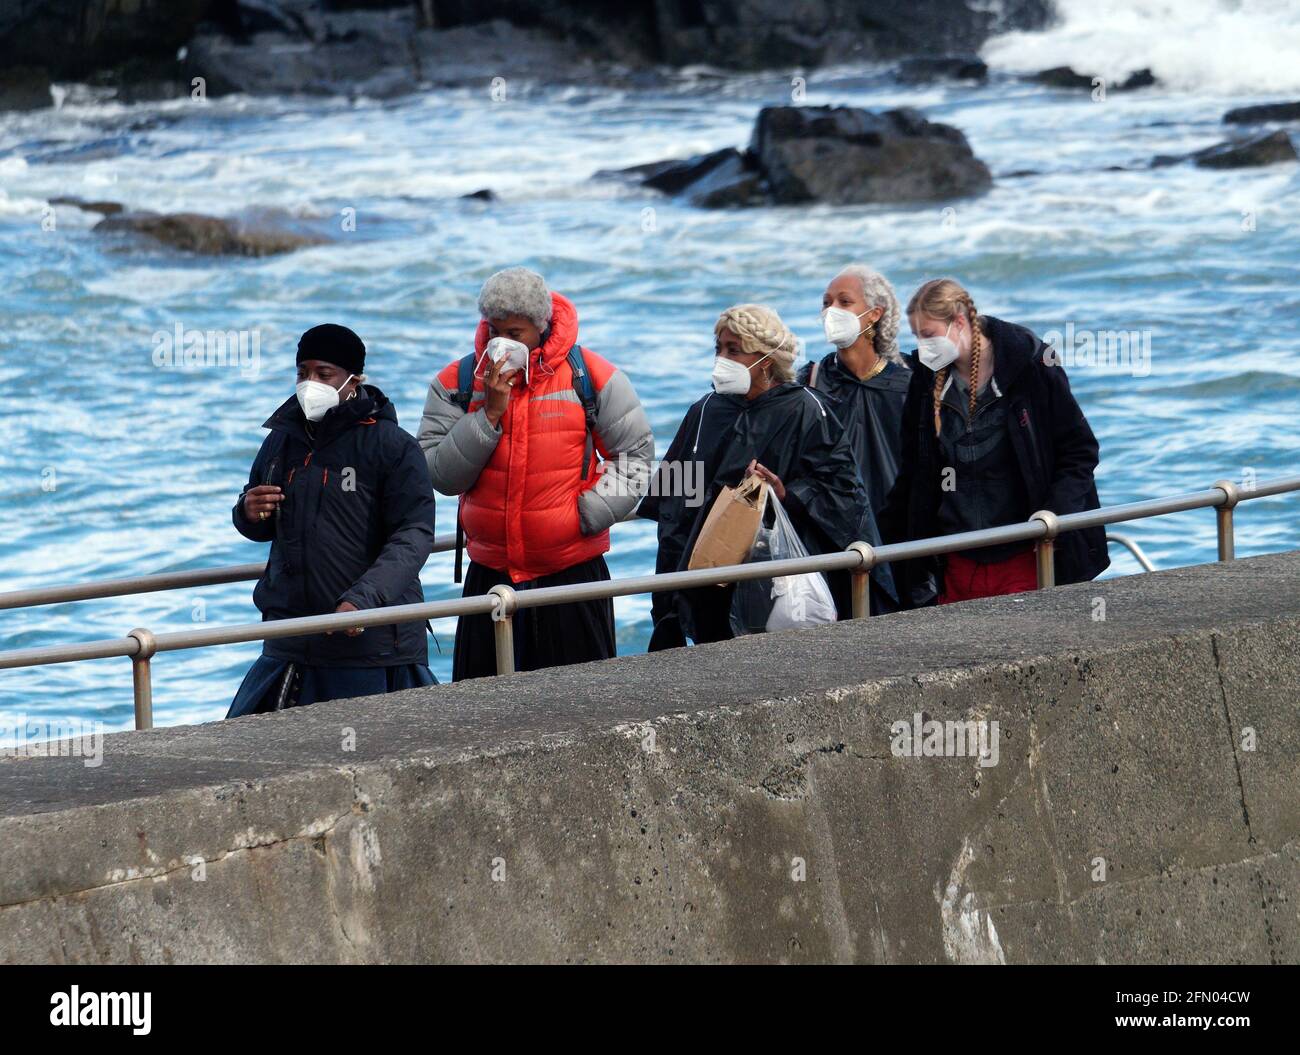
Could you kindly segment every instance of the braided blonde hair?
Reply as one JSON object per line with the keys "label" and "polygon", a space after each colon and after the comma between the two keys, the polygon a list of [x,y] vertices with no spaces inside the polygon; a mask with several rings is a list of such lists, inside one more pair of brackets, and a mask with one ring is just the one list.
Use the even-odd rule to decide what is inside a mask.
{"label": "braided blonde hair", "polygon": [[774,382],[792,382],[795,376],[794,365],[798,353],[797,339],[781,319],[776,311],[764,305],[752,304],[738,304],[727,309],[719,316],[714,328],[715,337],[727,330],[736,335],[745,353],[769,356]]}
{"label": "braided blonde hair", "polygon": [[[983,336],[976,307],[970,294],[955,280],[946,278],[928,281],[919,288],[908,303],[907,312],[909,319],[918,314],[937,321],[950,323],[963,315],[969,323],[972,337],[969,394],[969,414],[973,419],[978,396],[980,363],[983,349]],[[941,396],[948,374],[948,367],[936,372],[933,397],[935,435],[939,436],[941,427]]]}
{"label": "braided blonde hair", "polygon": [[836,277],[849,276],[855,278],[861,286],[864,300],[868,310],[880,307],[883,313],[876,323],[872,340],[875,353],[880,357],[905,366],[898,344],[897,337],[900,325],[900,307],[894,287],[883,275],[866,265],[855,263],[843,268]]}

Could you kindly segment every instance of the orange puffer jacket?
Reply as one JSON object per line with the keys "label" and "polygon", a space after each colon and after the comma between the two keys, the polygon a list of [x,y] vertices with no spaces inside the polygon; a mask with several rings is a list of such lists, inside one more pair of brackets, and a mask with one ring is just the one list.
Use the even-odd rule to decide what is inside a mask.
{"label": "orange puffer jacket", "polygon": [[[459,360],[441,369],[431,387],[420,436],[436,486],[445,493],[461,493],[461,516],[469,555],[476,563],[508,573],[513,582],[530,581],[604,554],[609,548],[609,526],[632,510],[647,480],[654,447],[647,419],[625,375],[606,360],[584,349],[583,354],[596,396],[595,449],[599,456],[582,479],[587,435],[586,419],[567,358],[578,337],[578,317],[571,301],[552,292],[553,314],[548,339],[531,354],[528,382],[515,385],[497,434],[481,412],[485,398],[479,365],[468,410],[462,412],[451,397],[458,385]],[[475,354],[481,357],[488,339],[486,322],[481,322],[475,335]]]}

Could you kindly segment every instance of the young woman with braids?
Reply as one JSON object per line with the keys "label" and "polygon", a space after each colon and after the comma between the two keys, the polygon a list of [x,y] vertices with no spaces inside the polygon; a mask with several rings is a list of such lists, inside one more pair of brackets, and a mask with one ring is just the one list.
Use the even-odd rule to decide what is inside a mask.
{"label": "young woman with braids", "polygon": [[[865,524],[870,530],[869,544],[877,539],[869,501],[844,431],[824,396],[793,382],[797,340],[772,308],[744,303],[723,311],[715,326],[713,390],[690,407],[662,461],[650,495],[642,503],[638,515],[658,522],[657,573],[684,570],[705,515],[723,486],[734,486],[751,473],[764,478],[784,506],[809,553],[836,551],[861,538]],[[734,586],[654,594],[651,651],[685,644],[686,636],[698,643],[731,638],[729,615]],[[841,616],[849,613],[848,576],[828,576]]]}
{"label": "young woman with braids", "polygon": [[[1099,506],[1094,477],[1100,447],[1070,389],[1064,370],[1043,353],[1048,347],[1028,329],[979,313],[969,293],[953,279],[938,279],[922,284],[907,306],[907,317],[919,344],[903,415],[903,456],[900,470],[879,522],[886,542],[904,541],[1022,522],[1041,508],[1065,515]],[[1032,590],[1037,582],[1032,543],[1018,543],[948,554],[939,564],[939,603]],[[1109,565],[1103,528],[1063,533],[1055,547],[1056,581],[1061,584],[1092,580]],[[915,604],[920,600],[913,587],[936,569],[933,559],[894,564],[901,591]]]}
{"label": "young woman with braids", "polygon": [[[819,361],[803,366],[798,381],[825,394],[843,425],[866,487],[872,510],[880,511],[896,478],[901,458],[901,418],[911,375],[898,349],[897,337],[901,313],[894,287],[879,273],[863,264],[851,264],[843,268],[826,287],[822,299],[822,320],[826,340],[836,348]],[[890,566],[884,563],[873,570],[871,580],[871,612],[877,614],[898,610],[899,604]]]}

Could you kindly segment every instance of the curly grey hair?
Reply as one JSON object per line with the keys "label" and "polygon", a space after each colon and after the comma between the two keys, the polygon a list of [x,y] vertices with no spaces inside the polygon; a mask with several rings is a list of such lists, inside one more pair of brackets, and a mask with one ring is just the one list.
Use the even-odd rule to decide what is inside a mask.
{"label": "curly grey hair", "polygon": [[478,296],[478,306],[481,317],[485,319],[501,319],[515,314],[529,319],[539,330],[545,330],[551,321],[552,313],[551,295],[542,276],[526,267],[512,267],[494,273],[484,283]]}
{"label": "curly grey hair", "polygon": [[868,266],[854,263],[842,268],[836,277],[849,276],[854,278],[860,283],[868,310],[879,307],[884,310],[877,324],[873,342],[876,355],[906,366],[899,349],[897,338],[901,318],[899,302],[893,286],[883,275]]}

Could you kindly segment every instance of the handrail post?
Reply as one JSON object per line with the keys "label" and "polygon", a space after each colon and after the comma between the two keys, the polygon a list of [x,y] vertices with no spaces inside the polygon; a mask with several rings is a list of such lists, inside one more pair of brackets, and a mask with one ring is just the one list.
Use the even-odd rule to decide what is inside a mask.
{"label": "handrail post", "polygon": [[517,609],[517,600],[516,591],[508,585],[501,584],[488,589],[487,594],[497,599],[491,615],[494,627],[497,675],[515,673],[513,617]]}
{"label": "handrail post", "polygon": [[1059,521],[1056,513],[1046,510],[1040,510],[1032,515],[1028,520],[1042,522],[1046,529],[1043,537],[1036,545],[1036,558],[1038,590],[1055,587],[1054,551],[1056,538],[1059,533]]}
{"label": "handrail post", "polygon": [[857,541],[847,547],[847,551],[857,553],[860,558],[860,566],[852,570],[851,581],[852,619],[866,618],[870,615],[869,588],[870,571],[874,568],[876,561],[874,548],[865,542]]}
{"label": "handrail post", "polygon": [[1211,486],[1225,493],[1225,501],[1216,507],[1216,515],[1218,559],[1221,562],[1235,560],[1234,510],[1240,499],[1240,493],[1236,484],[1229,480],[1218,480]]}
{"label": "handrail post", "polygon": [[137,628],[129,632],[127,636],[135,639],[140,647],[132,657],[133,692],[136,730],[153,729],[151,658],[156,652],[156,639],[149,629]]}

